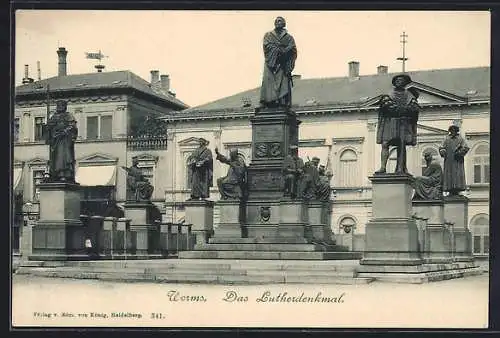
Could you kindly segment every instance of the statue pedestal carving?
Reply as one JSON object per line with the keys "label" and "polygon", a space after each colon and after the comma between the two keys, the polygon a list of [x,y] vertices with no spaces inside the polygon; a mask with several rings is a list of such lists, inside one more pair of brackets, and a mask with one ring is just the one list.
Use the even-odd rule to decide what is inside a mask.
{"label": "statue pedestal carving", "polygon": [[444,212],[444,202],[441,200],[419,200],[417,201],[413,201],[413,209],[417,215],[427,219],[427,223],[424,229],[424,234],[422,250],[424,262],[429,263],[448,263],[452,262],[452,238],[451,229],[445,225]]}
{"label": "statue pedestal carving", "polygon": [[219,207],[220,213],[220,217],[216,228],[214,231],[214,238],[243,238],[241,223],[240,222],[240,200],[220,200],[215,204]]}
{"label": "statue pedestal carving", "polygon": [[209,238],[213,233],[213,216],[214,202],[207,200],[189,200],[185,202],[185,224],[192,224],[192,232],[196,237],[196,243],[199,244],[207,243]]}
{"label": "statue pedestal carving", "polygon": [[444,201],[444,217],[447,222],[453,223],[453,230],[454,260],[460,262],[469,262],[473,261],[472,248],[472,236],[468,226],[468,198],[464,196],[461,195],[457,196],[445,196]]}
{"label": "statue pedestal carving", "polygon": [[151,257],[159,254],[159,248],[160,228],[159,224],[153,224],[153,213],[156,207],[152,202],[134,202],[128,201],[124,204],[125,214],[125,218],[130,219],[130,232],[134,233],[131,238],[135,239],[135,255],[141,257]]}
{"label": "statue pedestal carving", "polygon": [[412,190],[410,183],[412,178],[408,175],[384,174],[369,177],[373,185],[372,209],[373,217],[366,225],[366,244],[363,259],[359,262],[363,265],[417,265],[422,264],[422,260],[420,256],[418,244],[418,230],[415,220],[411,218],[412,204],[411,200]]}
{"label": "statue pedestal carving", "polygon": [[28,259],[33,260],[59,260],[82,259],[88,259],[85,246],[85,228],[80,220],[80,197],[79,184],[58,182],[40,184],[40,218],[36,225],[32,227],[32,252]]}

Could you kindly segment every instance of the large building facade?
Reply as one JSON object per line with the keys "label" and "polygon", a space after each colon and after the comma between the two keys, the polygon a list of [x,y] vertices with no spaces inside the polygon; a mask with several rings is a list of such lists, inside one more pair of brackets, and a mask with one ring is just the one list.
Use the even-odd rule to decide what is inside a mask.
{"label": "large building facade", "polygon": [[[386,66],[379,66],[374,75],[359,76],[359,62],[350,62],[347,76],[338,78],[306,79],[294,75],[293,108],[301,121],[299,135],[299,153],[304,159],[316,156],[332,171],[333,205],[331,227],[340,243],[348,246],[353,250],[363,250],[365,225],[371,217],[371,183],[368,177],[380,166],[380,145],[376,144],[377,104],[380,95],[390,91],[392,74],[388,73]],[[466,139],[470,148],[465,164],[467,189],[464,193],[469,199],[468,220],[473,236],[473,251],[476,256],[486,258],[489,251],[489,199],[490,67],[479,67],[408,72],[413,81],[409,86],[418,89],[420,93],[419,102],[422,108],[418,124],[418,144],[408,148],[408,169],[414,175],[420,175],[424,166],[423,155],[424,151],[433,151],[436,160],[443,164],[437,150],[447,134],[448,127],[453,124],[460,126],[460,132]],[[197,145],[197,137],[203,137],[210,141],[209,149],[217,147],[225,154],[232,148],[237,148],[246,158],[246,163],[250,163],[252,146],[250,118],[259,101],[259,87],[205,105],[177,112],[167,117],[169,145],[166,156],[170,160],[162,170],[167,178],[165,194],[165,219],[176,222],[184,218],[184,203],[189,197],[186,162],[189,155]],[[224,176],[227,170],[226,165],[214,161],[214,178]],[[394,149],[389,158],[389,167],[394,169],[396,156]],[[210,200],[218,200],[219,196],[216,187],[212,187]]]}
{"label": "large building facade", "polygon": [[103,72],[101,67],[98,72],[86,74],[66,74],[66,58],[67,52],[63,47],[57,51],[59,66],[58,76],[34,81],[26,74],[22,84],[16,88],[13,134],[14,147],[13,156],[13,179],[14,201],[13,244],[14,250],[19,244],[19,228],[26,216],[37,217],[39,204],[37,184],[41,181],[47,169],[49,154],[49,146],[45,144],[44,129],[48,114],[52,114],[55,109],[55,101],[59,99],[67,100],[68,110],[77,120],[78,138],[75,144],[76,170],[76,181],[82,185],[82,214],[114,215],[121,213],[120,207],[126,197],[126,171],[122,168],[131,166],[133,157],[138,158],[140,166],[155,188],[152,199],[162,211],[164,204],[164,196],[167,179],[158,168],[167,167],[167,135],[165,126],[158,122],[157,118],[188,107],[170,91],[170,80],[168,75],[160,75],[158,70],[152,70],[150,83],[129,71]]}

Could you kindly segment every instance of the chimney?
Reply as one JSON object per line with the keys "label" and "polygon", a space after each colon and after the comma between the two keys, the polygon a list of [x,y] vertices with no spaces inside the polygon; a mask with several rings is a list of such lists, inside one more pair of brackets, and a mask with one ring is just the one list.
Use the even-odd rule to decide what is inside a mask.
{"label": "chimney", "polygon": [[388,66],[380,65],[377,68],[377,74],[387,74],[388,72]]}
{"label": "chimney", "polygon": [[104,65],[100,64],[93,66],[96,68],[97,72],[101,73],[104,69],[105,67]]}
{"label": "chimney", "polygon": [[40,81],[41,79],[41,72],[40,61],[37,61],[37,80]]}
{"label": "chimney", "polygon": [[161,85],[161,89],[166,92],[168,93],[170,88],[170,80],[169,75],[161,75],[160,77]]}
{"label": "chimney", "polygon": [[33,79],[29,77],[29,65],[26,64],[25,67],[25,71],[24,78],[22,80],[22,84],[26,84],[34,82],[34,80]]}
{"label": "chimney", "polygon": [[359,62],[357,61],[351,61],[348,63],[349,67],[349,79],[358,79],[359,77]]}
{"label": "chimney", "polygon": [[150,71],[151,75],[151,87],[157,87],[160,80],[159,77],[159,71],[157,70],[152,70]]}
{"label": "chimney", "polygon": [[67,74],[67,68],[66,57],[68,52],[67,51],[64,47],[59,47],[58,51],[57,49],[58,59],[58,76],[66,76]]}

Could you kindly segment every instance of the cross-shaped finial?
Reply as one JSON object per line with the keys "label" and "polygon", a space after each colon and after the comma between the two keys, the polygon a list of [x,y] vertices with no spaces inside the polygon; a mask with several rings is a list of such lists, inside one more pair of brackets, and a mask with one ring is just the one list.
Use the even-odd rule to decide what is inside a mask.
{"label": "cross-shaped finial", "polygon": [[404,74],[405,70],[405,64],[408,59],[405,55],[405,46],[407,42],[406,38],[409,36],[404,32],[399,36],[403,39],[400,41],[402,45],[402,57],[398,57],[397,60],[402,61],[402,71]]}

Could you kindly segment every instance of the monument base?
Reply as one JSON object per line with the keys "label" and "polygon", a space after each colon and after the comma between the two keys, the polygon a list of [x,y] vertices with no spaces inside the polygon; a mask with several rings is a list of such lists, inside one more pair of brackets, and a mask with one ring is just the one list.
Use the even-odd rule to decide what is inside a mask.
{"label": "monument base", "polygon": [[427,225],[425,232],[425,239],[424,241],[425,245],[423,254],[423,258],[425,263],[449,263],[453,261],[452,256],[453,245],[452,240],[452,235],[450,229],[449,229],[443,225]]}
{"label": "monument base", "polygon": [[457,262],[471,262],[474,260],[471,249],[472,237],[471,232],[467,229],[461,228],[463,229],[453,229],[454,251],[453,260]]}
{"label": "monument base", "polygon": [[240,211],[241,209],[239,200],[222,200],[215,203],[219,208],[219,213],[220,215],[219,222],[215,228],[213,238],[242,238],[243,236],[242,227],[240,221]]}
{"label": "monument base", "polygon": [[192,224],[192,232],[196,237],[196,243],[207,243],[209,238],[213,235],[213,216],[214,202],[207,200],[189,200],[185,202],[185,224]]}

